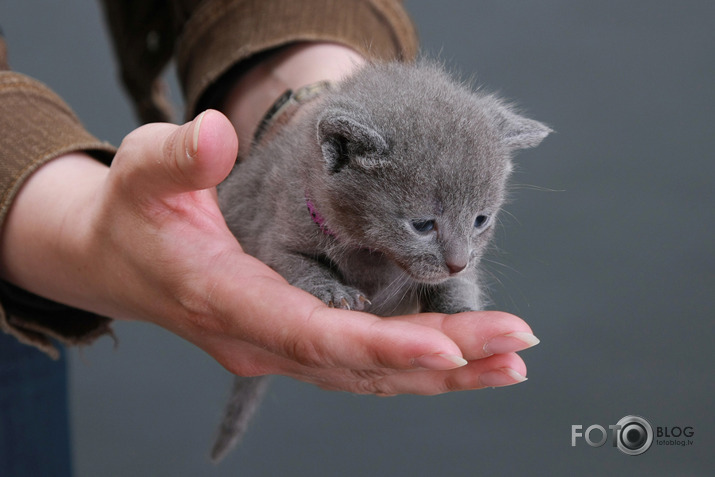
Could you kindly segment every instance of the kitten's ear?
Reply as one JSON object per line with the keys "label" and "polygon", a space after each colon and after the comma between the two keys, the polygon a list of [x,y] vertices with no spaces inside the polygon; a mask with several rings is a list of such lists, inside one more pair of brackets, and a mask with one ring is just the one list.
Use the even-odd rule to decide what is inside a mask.
{"label": "kitten's ear", "polygon": [[318,140],[328,168],[331,172],[338,172],[351,163],[360,167],[367,168],[377,167],[380,163],[379,156],[389,148],[383,136],[373,128],[351,117],[347,112],[339,110],[333,110],[325,113],[318,122]]}
{"label": "kitten's ear", "polygon": [[539,122],[519,115],[502,106],[499,112],[499,121],[498,125],[502,139],[507,146],[513,149],[524,149],[538,146],[547,135],[553,130]]}

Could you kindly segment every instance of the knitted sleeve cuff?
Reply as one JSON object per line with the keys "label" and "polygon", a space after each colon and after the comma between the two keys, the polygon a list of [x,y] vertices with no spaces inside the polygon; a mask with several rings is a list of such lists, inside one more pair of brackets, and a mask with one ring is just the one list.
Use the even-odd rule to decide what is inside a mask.
{"label": "knitted sleeve cuff", "polygon": [[[6,216],[17,193],[30,175],[45,163],[65,153],[83,150],[108,164],[115,150],[110,144],[100,141],[87,132],[67,105],[54,93],[41,83],[21,74],[8,71],[0,71],[0,165],[0,228],[4,224]],[[14,335],[23,342],[34,345],[52,356],[58,356],[50,337],[69,344],[87,343],[98,336],[110,332],[108,319],[46,300],[7,284],[0,282],[0,329]]]}

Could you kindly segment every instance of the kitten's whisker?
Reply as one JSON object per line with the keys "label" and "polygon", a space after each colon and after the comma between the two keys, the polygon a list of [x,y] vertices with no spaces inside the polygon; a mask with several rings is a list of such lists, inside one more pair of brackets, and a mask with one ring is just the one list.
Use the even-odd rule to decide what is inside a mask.
{"label": "kitten's whisker", "polygon": [[[386,303],[394,302],[395,304],[387,314],[394,314],[398,308],[400,304],[406,297],[410,290],[409,284],[411,279],[406,272],[402,271],[389,283],[382,289],[375,302],[379,302]],[[399,299],[395,300],[393,299],[401,294]]]}
{"label": "kitten's whisker", "polygon": [[487,262],[491,264],[497,265],[512,272],[519,274],[521,274],[521,272],[513,267],[505,263],[484,257],[482,259],[483,262]]}
{"label": "kitten's whisker", "polygon": [[543,192],[547,192],[562,193],[567,191],[564,189],[553,189],[541,186],[530,184],[525,184],[513,183],[509,185],[509,190],[531,190]]}
{"label": "kitten's whisker", "polygon": [[521,225],[521,224],[518,218],[506,208],[502,208],[500,212],[500,214],[497,218],[497,224],[501,227],[503,223],[502,218],[503,214],[505,214],[515,221],[517,224]]}

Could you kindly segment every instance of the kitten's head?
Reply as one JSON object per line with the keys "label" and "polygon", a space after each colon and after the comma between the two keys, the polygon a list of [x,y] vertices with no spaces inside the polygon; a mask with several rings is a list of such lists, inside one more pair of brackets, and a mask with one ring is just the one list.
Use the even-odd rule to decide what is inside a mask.
{"label": "kitten's head", "polygon": [[366,68],[345,82],[324,102],[317,124],[317,135],[323,161],[321,174],[310,179],[326,209],[323,213],[330,228],[346,245],[379,251],[392,259],[414,279],[424,283],[438,283],[476,265],[492,234],[496,216],[504,200],[506,182],[511,170],[511,156],[515,150],[537,146],[551,130],[540,123],[520,116],[495,96],[475,93],[450,79],[440,68],[432,64],[407,65],[391,64]]}

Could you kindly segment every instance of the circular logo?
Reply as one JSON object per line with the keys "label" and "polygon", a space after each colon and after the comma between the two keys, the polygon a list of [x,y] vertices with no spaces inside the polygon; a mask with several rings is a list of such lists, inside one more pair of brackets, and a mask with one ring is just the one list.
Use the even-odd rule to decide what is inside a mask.
{"label": "circular logo", "polygon": [[635,456],[642,454],[648,450],[652,444],[653,440],[653,431],[651,426],[648,421],[639,416],[629,415],[618,421],[617,425],[620,426],[617,431],[617,445],[618,449],[626,454]]}

